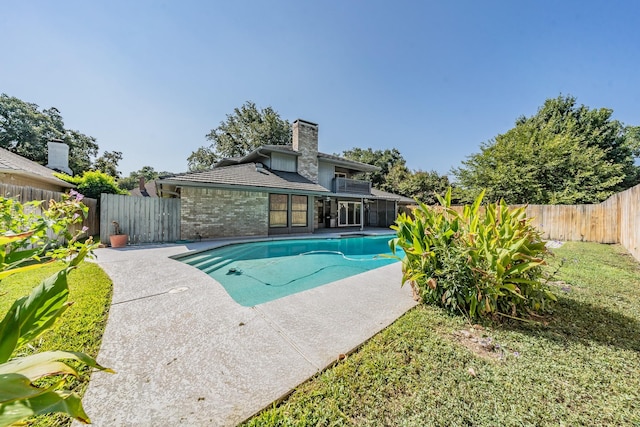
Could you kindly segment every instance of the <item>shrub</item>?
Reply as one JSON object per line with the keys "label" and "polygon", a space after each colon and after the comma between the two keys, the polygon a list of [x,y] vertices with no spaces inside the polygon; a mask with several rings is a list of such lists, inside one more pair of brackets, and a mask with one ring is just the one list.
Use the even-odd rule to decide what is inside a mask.
{"label": "shrub", "polygon": [[437,196],[441,206],[432,208],[421,203],[412,216],[400,214],[393,228],[397,233],[397,237],[389,242],[394,255],[398,247],[403,249],[403,283],[409,282],[424,302],[437,304],[455,313],[461,313],[471,318],[503,316],[518,317],[546,310],[557,298],[542,281],[542,267],[545,263],[543,256],[548,252],[539,232],[530,224],[530,220],[526,218],[525,207],[510,209],[504,201],[488,204],[482,213],[479,208],[485,191],[471,205],[464,206],[461,213],[451,208],[451,190],[443,197]]}
{"label": "shrub", "polygon": [[128,192],[119,188],[118,185],[113,177],[100,171],[85,171],[81,176],[71,176],[59,173],[54,174],[59,178],[76,185],[77,187],[77,191],[89,198],[100,199],[100,194],[104,193],[111,194],[128,194]]}

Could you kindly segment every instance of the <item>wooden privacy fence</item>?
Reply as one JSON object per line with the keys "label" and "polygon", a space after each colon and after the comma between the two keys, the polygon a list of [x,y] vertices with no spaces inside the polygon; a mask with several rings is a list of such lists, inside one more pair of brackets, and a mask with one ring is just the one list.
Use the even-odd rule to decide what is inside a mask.
{"label": "wooden privacy fence", "polygon": [[[538,228],[543,234],[543,238],[549,240],[576,241],[583,241],[603,243],[620,243],[640,262],[640,184],[627,190],[612,196],[600,204],[584,205],[528,205],[526,209],[527,217],[532,218],[532,224]],[[458,206],[452,207],[460,212],[462,207]],[[515,207],[522,205],[510,206]]]}
{"label": "wooden privacy fence", "polygon": [[140,197],[108,194],[102,194],[100,201],[100,240],[105,243],[109,243],[109,236],[114,233],[112,221],[119,222],[122,234],[128,234],[130,244],[165,242],[174,242],[180,239],[180,199]]}
{"label": "wooden privacy fence", "polygon": [[[19,186],[1,183],[0,186],[0,191],[3,197],[16,197],[19,201],[23,203],[31,201],[45,200],[44,206],[45,210],[48,206],[48,201],[52,199],[58,201],[60,201],[65,193],[58,192],[31,187]],[[87,227],[86,235],[90,236],[98,234],[100,226],[99,215],[97,208],[97,199],[85,198],[82,201],[89,209],[87,218],[85,218],[82,224],[77,224],[71,227],[71,232],[75,232],[83,227]]]}
{"label": "wooden privacy fence", "polygon": [[527,216],[533,218],[533,222],[543,233],[545,238],[568,241],[586,241],[602,243],[620,243],[640,262],[640,184],[614,195],[600,204],[588,205],[531,205],[527,207]]}

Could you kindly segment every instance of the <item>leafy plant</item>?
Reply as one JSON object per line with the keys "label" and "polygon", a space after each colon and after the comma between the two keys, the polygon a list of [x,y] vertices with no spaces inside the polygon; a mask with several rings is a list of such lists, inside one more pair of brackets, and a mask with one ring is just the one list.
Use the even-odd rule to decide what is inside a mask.
{"label": "leafy plant", "polygon": [[393,228],[397,233],[397,237],[389,242],[394,255],[398,247],[403,249],[403,283],[409,282],[423,301],[443,306],[452,312],[465,314],[471,318],[495,316],[517,317],[548,309],[557,298],[542,281],[542,267],[545,263],[543,256],[548,252],[539,232],[531,225],[523,207],[510,209],[504,201],[488,204],[481,213],[482,192],[471,205],[466,205],[461,212],[451,208],[451,188],[444,197],[436,195],[441,206],[433,208],[421,203],[412,216],[400,214]]}
{"label": "leafy plant", "polygon": [[[76,370],[64,361],[75,360],[98,369],[110,371],[85,354],[76,352],[50,351],[19,357],[15,357],[25,346],[46,331],[69,306],[67,276],[95,247],[91,240],[81,243],[77,240],[85,230],[79,230],[73,237],[68,230],[71,224],[81,221],[88,209],[80,201],[82,196],[76,193],[71,197],[66,197],[60,202],[50,201],[48,208],[40,214],[33,208],[40,208],[42,203],[27,203],[30,212],[25,212],[25,206],[13,199],[0,198],[0,280],[10,275],[29,269],[36,269],[53,260],[65,260],[64,268],[35,287],[29,295],[16,300],[0,324],[0,425],[9,425],[30,416],[55,412],[63,412],[83,422],[90,422],[76,393],[63,389],[69,376],[78,376]],[[50,379],[45,386],[43,379]]]}
{"label": "leafy plant", "polygon": [[85,171],[82,175],[76,176],[70,176],[65,174],[57,173],[54,175],[63,180],[76,185],[79,192],[90,198],[100,199],[100,195],[103,193],[112,194],[129,194],[126,190],[120,189],[116,181],[112,176],[100,171]]}

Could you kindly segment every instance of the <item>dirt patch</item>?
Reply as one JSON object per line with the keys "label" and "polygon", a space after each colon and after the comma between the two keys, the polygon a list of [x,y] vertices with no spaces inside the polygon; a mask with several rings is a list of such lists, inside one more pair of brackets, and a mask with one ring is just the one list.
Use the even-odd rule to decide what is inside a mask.
{"label": "dirt patch", "polygon": [[485,359],[495,361],[504,359],[505,353],[505,349],[490,336],[486,332],[482,326],[475,325],[467,329],[457,331],[452,334],[454,339],[459,343],[475,354]]}
{"label": "dirt patch", "polygon": [[563,281],[549,281],[545,283],[548,285],[553,286],[554,286],[558,288],[564,292],[567,293],[571,292],[572,289],[570,285]]}

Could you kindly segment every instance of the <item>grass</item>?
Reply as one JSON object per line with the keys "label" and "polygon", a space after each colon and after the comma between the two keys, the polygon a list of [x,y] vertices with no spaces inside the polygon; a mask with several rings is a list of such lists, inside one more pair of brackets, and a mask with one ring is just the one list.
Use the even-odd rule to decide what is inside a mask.
{"label": "grass", "polygon": [[[94,263],[84,262],[75,270],[71,272],[68,278],[70,293],[69,300],[74,303],[57,321],[52,328],[43,334],[24,354],[40,351],[54,350],[82,351],[95,358],[98,353],[108,314],[112,293],[112,282],[100,267]],[[59,271],[61,263],[28,272],[12,275],[0,282],[0,316],[4,317],[7,311],[16,299],[29,294],[32,288],[43,279]],[[34,417],[32,426],[70,426],[70,417],[60,414]],[[82,395],[88,384],[89,370],[76,364],[75,367],[79,368],[80,380],[72,379],[67,387]]]}
{"label": "grass", "polygon": [[587,243],[565,243],[550,262],[550,271],[563,262],[557,278],[559,301],[552,314],[535,323],[511,321],[500,325],[469,325],[464,319],[450,316],[438,308],[421,305],[410,311],[347,358],[298,387],[288,398],[247,422],[247,426],[306,426],[311,425],[334,426],[348,425],[369,426],[387,425],[400,426],[519,426],[640,425],[640,266],[622,247]]}

